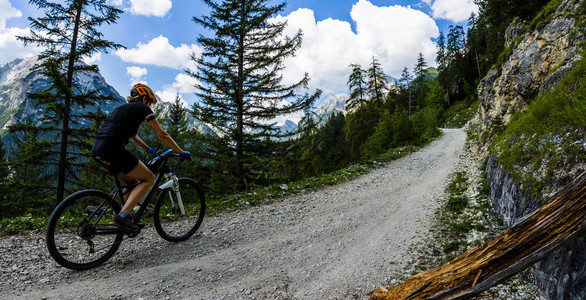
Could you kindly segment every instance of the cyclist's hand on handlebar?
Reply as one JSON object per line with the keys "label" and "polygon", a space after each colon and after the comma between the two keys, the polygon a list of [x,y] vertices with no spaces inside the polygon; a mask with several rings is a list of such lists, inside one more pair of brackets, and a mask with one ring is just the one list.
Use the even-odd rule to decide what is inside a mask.
{"label": "cyclist's hand on handlebar", "polygon": [[158,149],[156,148],[149,148],[148,153],[149,153],[153,155],[157,155]]}
{"label": "cyclist's hand on handlebar", "polygon": [[184,151],[184,152],[180,154],[180,160],[187,160],[191,161],[192,159],[190,152],[186,151]]}

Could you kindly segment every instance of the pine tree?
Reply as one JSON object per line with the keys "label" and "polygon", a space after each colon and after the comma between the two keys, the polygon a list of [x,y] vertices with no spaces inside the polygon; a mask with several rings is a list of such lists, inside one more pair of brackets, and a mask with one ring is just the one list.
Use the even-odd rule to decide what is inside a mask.
{"label": "pine tree", "polygon": [[179,95],[176,95],[175,101],[171,105],[167,122],[168,127],[168,131],[173,138],[177,138],[183,133],[187,130],[188,126],[187,113],[188,115],[187,109],[183,106],[182,101]]}
{"label": "pine tree", "polygon": [[365,72],[360,65],[356,64],[351,64],[352,71],[347,82],[350,93],[349,99],[347,100],[346,107],[346,111],[354,111],[365,105],[366,101],[366,89]]}
{"label": "pine tree", "polygon": [[[108,0],[66,0],[59,3],[40,0],[29,0],[30,3],[45,11],[45,17],[29,18],[31,29],[30,35],[17,37],[26,44],[34,44],[46,48],[39,56],[40,62],[35,67],[51,81],[49,87],[42,92],[29,94],[28,97],[37,101],[36,105],[45,109],[40,130],[54,133],[56,142],[52,143],[45,154],[51,158],[49,164],[57,165],[57,191],[56,195],[58,203],[63,198],[67,184],[75,181],[76,173],[74,169],[82,163],[78,158],[81,149],[89,146],[82,141],[92,134],[87,128],[81,128],[83,123],[89,116],[76,113],[84,108],[100,104],[114,99],[100,94],[100,90],[84,91],[74,81],[74,75],[82,72],[97,73],[99,68],[95,65],[85,65],[82,60],[100,52],[120,48],[120,45],[102,39],[102,34],[98,30],[101,25],[114,23],[122,11],[107,4]],[[20,130],[27,130],[23,126]]]}
{"label": "pine tree", "polygon": [[[50,182],[46,165],[47,156],[44,150],[50,146],[51,142],[41,139],[39,135],[41,130],[33,125],[26,125],[33,122],[30,119],[19,125],[20,129],[9,128],[11,143],[11,157],[8,163],[10,174],[8,181],[8,188],[13,192],[4,201],[3,205],[7,212],[12,215],[20,215],[25,212],[30,208],[42,206],[46,204],[35,205],[35,203],[49,196],[48,190]],[[25,130],[21,130],[24,126],[29,127]]]}
{"label": "pine tree", "polygon": [[422,53],[420,52],[418,56],[417,62],[414,68],[414,72],[415,76],[414,84],[416,91],[416,95],[418,105],[423,105],[425,95],[427,92],[426,73],[427,63],[424,58]]}
{"label": "pine tree", "polygon": [[387,87],[388,82],[380,64],[377,58],[373,57],[369,68],[367,71],[368,78],[367,87],[367,93],[372,97],[370,98],[378,103],[383,102]]}
{"label": "pine tree", "polygon": [[446,96],[446,100],[448,107],[450,104],[448,86],[447,70],[449,61],[446,46],[445,36],[441,31],[438,40],[437,45],[438,49],[436,53],[436,60],[438,71],[438,80],[440,84],[444,87]]}
{"label": "pine tree", "polygon": [[196,23],[213,32],[213,37],[199,36],[198,41],[204,49],[202,56],[193,58],[198,64],[197,72],[187,71],[201,82],[196,93],[201,99],[192,106],[194,116],[211,125],[220,133],[218,138],[208,141],[213,150],[215,160],[231,164],[231,172],[238,180],[241,190],[246,188],[248,179],[261,170],[253,169],[258,159],[272,155],[270,141],[286,136],[276,130],[274,120],[278,116],[296,112],[312,104],[320,94],[319,90],[312,94],[298,94],[299,90],[306,88],[310,77],[306,74],[298,81],[291,85],[283,85],[281,73],[285,59],[293,55],[301,46],[302,34],[299,30],[293,37],[282,36],[287,23],[269,22],[269,18],[283,10],[285,3],[270,6],[271,0],[225,0],[220,3],[210,0],[202,0],[212,9],[209,16],[192,18]]}
{"label": "pine tree", "polygon": [[405,66],[402,72],[400,80],[399,81],[401,85],[402,92],[407,95],[408,98],[407,109],[409,116],[411,115],[412,107],[412,85],[413,77],[408,70]]}

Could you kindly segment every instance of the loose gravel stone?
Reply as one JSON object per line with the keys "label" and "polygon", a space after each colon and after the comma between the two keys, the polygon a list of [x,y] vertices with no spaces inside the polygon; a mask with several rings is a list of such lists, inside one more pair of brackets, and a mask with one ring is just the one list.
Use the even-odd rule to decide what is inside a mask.
{"label": "loose gravel stone", "polygon": [[448,177],[461,162],[466,136],[462,130],[444,130],[444,135],[420,151],[383,165],[379,168],[352,181],[289,197],[260,206],[250,207],[206,217],[200,231],[187,241],[180,243],[169,243],[158,236],[150,223],[137,238],[124,240],[117,253],[102,266],[88,271],[74,271],[58,266],[47,253],[43,232],[32,232],[20,235],[0,238],[0,295],[6,299],[225,299],[364,299],[377,286],[385,286],[402,281],[410,270],[406,267],[413,258],[409,251],[410,245],[421,242],[429,231],[432,217],[448,181]]}

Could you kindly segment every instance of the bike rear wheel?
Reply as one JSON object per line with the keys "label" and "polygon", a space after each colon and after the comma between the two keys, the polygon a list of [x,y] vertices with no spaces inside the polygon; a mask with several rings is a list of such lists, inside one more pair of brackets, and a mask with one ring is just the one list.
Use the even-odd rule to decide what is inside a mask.
{"label": "bike rear wheel", "polygon": [[[177,242],[186,240],[194,234],[202,223],[205,211],[205,202],[204,195],[201,188],[194,180],[187,178],[179,178],[179,194],[175,192],[172,187],[161,191],[157,199],[154,210],[154,224],[156,229],[160,236],[169,241],[173,242]],[[183,205],[185,214],[181,213],[181,208],[178,200],[180,194]]]}
{"label": "bike rear wheel", "polygon": [[67,268],[77,270],[84,270],[96,267],[111,257],[117,250],[124,235],[112,224],[114,217],[120,210],[120,206],[107,194],[98,190],[84,190],[73,194],[66,198],[56,207],[49,220],[46,232],[46,241],[49,252],[56,262]]}

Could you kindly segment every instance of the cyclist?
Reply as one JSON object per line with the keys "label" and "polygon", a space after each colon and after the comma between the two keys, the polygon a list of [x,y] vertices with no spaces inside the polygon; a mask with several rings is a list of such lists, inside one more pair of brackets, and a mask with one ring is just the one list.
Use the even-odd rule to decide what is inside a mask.
{"label": "cyclist", "polygon": [[118,106],[111,112],[98,131],[92,150],[93,157],[111,173],[117,176],[120,181],[127,185],[139,183],[127,196],[125,204],[119,213],[114,219],[114,224],[124,232],[135,232],[140,229],[139,225],[135,224],[130,214],[135,205],[146,195],[154,183],[155,177],[148,167],[125,148],[130,139],[139,147],[153,154],[158,150],[150,147],[136,134],[141,123],[146,120],[159,139],[185,159],[191,159],[190,153],[181,149],[173,139],[161,126],[150,107],[157,102],[157,98],[148,86],[138,83],[133,86],[127,99],[128,103]]}

